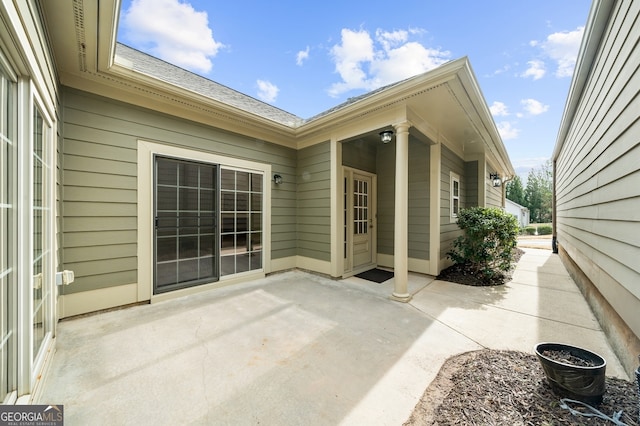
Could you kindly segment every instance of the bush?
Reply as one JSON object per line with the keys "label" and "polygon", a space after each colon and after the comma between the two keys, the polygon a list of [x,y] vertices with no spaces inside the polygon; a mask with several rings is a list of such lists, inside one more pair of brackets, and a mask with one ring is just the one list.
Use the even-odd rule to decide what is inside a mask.
{"label": "bush", "polygon": [[457,264],[462,264],[472,273],[477,274],[478,278],[488,283],[510,270],[514,259],[514,249],[517,243],[518,226],[517,219],[512,215],[496,208],[473,207],[461,210],[458,216],[458,224],[465,234],[455,239],[453,243],[453,249],[446,254]]}
{"label": "bush", "polygon": [[528,235],[535,235],[536,231],[536,228],[532,226],[528,226],[524,229],[524,233]]}
{"label": "bush", "polygon": [[538,235],[551,235],[552,233],[552,227],[547,225],[542,225],[544,226],[540,226],[536,229],[538,230]]}

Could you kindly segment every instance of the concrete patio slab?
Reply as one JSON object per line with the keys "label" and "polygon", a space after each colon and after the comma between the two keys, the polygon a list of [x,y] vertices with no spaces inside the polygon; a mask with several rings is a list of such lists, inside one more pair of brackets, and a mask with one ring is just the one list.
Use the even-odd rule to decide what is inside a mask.
{"label": "concrete patio slab", "polygon": [[[549,284],[547,280],[563,276],[556,264],[552,273],[541,272],[537,279],[496,288],[467,287],[416,274],[409,274],[409,290],[415,297],[407,305],[389,300],[394,280],[379,284],[353,277],[343,280],[334,280],[298,271],[274,274],[264,279],[163,302],[62,321],[58,326],[57,348],[38,402],[64,404],[66,425],[164,424],[306,424],[365,424],[402,425],[446,359],[459,353],[483,348],[512,349],[532,352],[534,343],[552,340],[578,345],[596,351],[608,360],[608,374],[627,378],[588,308],[574,288]],[[557,260],[549,250],[528,250],[518,267],[538,268]]]}

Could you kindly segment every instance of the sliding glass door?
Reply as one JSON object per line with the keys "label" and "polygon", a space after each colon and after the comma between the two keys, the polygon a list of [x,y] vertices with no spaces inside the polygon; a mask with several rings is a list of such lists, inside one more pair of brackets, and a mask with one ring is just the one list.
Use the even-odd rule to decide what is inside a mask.
{"label": "sliding glass door", "polygon": [[155,259],[154,290],[155,294],[217,280],[219,272],[217,257],[217,184],[218,166],[160,157],[156,157],[155,180]]}
{"label": "sliding glass door", "polygon": [[154,294],[216,281],[221,277],[262,269],[263,261],[263,201],[264,173],[238,169],[216,164],[204,163],[159,156],[155,156],[154,208]]}

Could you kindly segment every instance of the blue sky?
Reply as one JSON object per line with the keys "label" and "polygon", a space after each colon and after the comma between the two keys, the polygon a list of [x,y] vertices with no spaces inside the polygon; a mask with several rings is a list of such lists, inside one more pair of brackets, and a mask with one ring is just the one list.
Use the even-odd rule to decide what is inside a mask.
{"label": "blue sky", "polygon": [[538,167],[551,156],[591,2],[587,0],[464,0],[332,1],[304,2],[300,1],[122,0],[118,40],[126,44],[304,118],[308,118],[335,106],[348,98],[429,70],[447,61],[468,56],[516,171],[524,178],[531,168]]}

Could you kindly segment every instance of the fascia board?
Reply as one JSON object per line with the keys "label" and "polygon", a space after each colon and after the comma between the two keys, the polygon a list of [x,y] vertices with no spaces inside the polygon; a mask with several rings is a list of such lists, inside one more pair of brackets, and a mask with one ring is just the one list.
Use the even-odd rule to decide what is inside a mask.
{"label": "fascia board", "polygon": [[361,116],[366,112],[392,105],[395,103],[402,102],[407,96],[411,96],[416,93],[441,84],[456,78],[457,71],[463,66],[467,59],[465,57],[445,64],[431,71],[409,79],[394,86],[349,105],[343,107],[323,116],[305,123],[297,128],[296,134],[299,138],[313,133],[322,128],[341,122],[345,122]]}
{"label": "fascia board", "polygon": [[597,56],[600,45],[605,33],[615,1],[616,0],[596,0],[592,5],[584,32],[582,42],[579,50],[570,88],[568,94],[559,129],[552,157],[554,162],[559,155],[574,117],[594,62]]}
{"label": "fascia board", "polygon": [[501,165],[501,168],[505,174],[515,175],[515,170],[512,164],[489,108],[469,62],[467,60],[464,66],[459,73],[460,81],[465,90],[475,112],[482,125],[483,130],[485,131],[488,138],[485,143],[489,149],[489,152],[493,154],[495,161]]}
{"label": "fascia board", "polygon": [[107,97],[123,102],[150,109],[228,131],[245,135],[276,144],[292,148],[296,147],[292,130],[285,126],[276,127],[270,120],[256,120],[254,116],[241,116],[234,110],[219,108],[210,102],[184,97],[183,94],[160,90],[155,81],[153,85],[149,86],[140,81],[134,81],[116,77],[114,74],[96,73],[84,73],[80,76],[76,74],[65,74],[61,75],[62,84],[69,87]]}
{"label": "fascia board", "polygon": [[131,84],[138,85],[145,88],[148,92],[156,92],[169,95],[186,102],[201,104],[219,111],[227,115],[232,115],[240,117],[244,120],[248,120],[253,121],[257,124],[269,126],[281,133],[293,136],[293,127],[279,123],[235,107],[223,102],[218,101],[209,97],[203,96],[196,92],[175,85],[127,68],[115,63],[110,69],[108,74]]}

